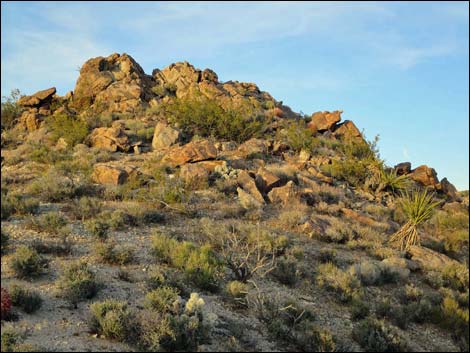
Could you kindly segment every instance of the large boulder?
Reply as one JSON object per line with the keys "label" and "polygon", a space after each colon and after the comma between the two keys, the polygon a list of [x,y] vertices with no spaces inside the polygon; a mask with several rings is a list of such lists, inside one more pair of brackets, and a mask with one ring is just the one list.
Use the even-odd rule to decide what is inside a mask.
{"label": "large boulder", "polygon": [[411,163],[409,162],[403,162],[394,166],[394,170],[396,171],[397,175],[405,175],[410,173],[411,169]]}
{"label": "large boulder", "polygon": [[163,157],[162,161],[174,167],[183,165],[183,164],[214,159],[217,157],[217,150],[213,144],[207,140],[201,140],[199,141],[193,141],[185,145],[181,146],[175,146],[170,149],[167,154]]}
{"label": "large boulder", "polygon": [[449,200],[454,201],[460,201],[461,199],[455,186],[446,179],[448,178],[443,178],[440,182],[436,187],[439,190],[448,197]]}
{"label": "large boulder", "polygon": [[335,124],[341,121],[341,115],[343,111],[335,111],[330,113],[328,110],[323,112],[317,112],[312,115],[312,120],[308,123],[307,127],[313,131],[317,132],[316,131],[320,132],[328,130],[335,126]]}
{"label": "large boulder", "polygon": [[341,124],[337,125],[333,133],[333,135],[347,141],[351,141],[360,143],[365,141],[362,136],[361,132],[359,130],[352,121],[348,120],[346,120]]}
{"label": "large boulder", "polygon": [[114,166],[103,164],[99,164],[94,166],[93,175],[92,173],[92,178],[96,183],[103,184],[120,185],[126,182],[129,175],[125,169]]}
{"label": "large boulder", "polygon": [[428,270],[441,270],[445,267],[452,264],[458,264],[458,262],[454,260],[443,254],[437,252],[428,248],[423,247],[419,246],[411,246],[408,252],[411,257],[411,259],[418,263],[423,269]]}
{"label": "large boulder", "polygon": [[285,185],[286,186],[273,188],[268,194],[268,196],[269,200],[273,203],[280,203],[284,205],[286,205],[293,201],[296,197],[297,194],[295,186],[293,182],[294,181],[290,181]]}
{"label": "large boulder", "polygon": [[152,143],[152,149],[157,150],[165,149],[177,143],[181,137],[180,132],[176,129],[173,128],[162,122],[158,122],[155,128]]}
{"label": "large boulder", "polygon": [[437,178],[437,174],[435,170],[425,165],[421,165],[413,170],[408,174],[409,178],[419,183],[424,186],[436,187],[439,182]]}
{"label": "large boulder", "polygon": [[32,95],[28,96],[24,96],[19,99],[17,103],[21,106],[26,107],[39,107],[43,105],[51,102],[52,98],[56,92],[56,87],[51,88],[40,91],[37,92]]}
{"label": "large boulder", "polygon": [[146,75],[138,63],[131,57],[125,53],[121,55],[116,53],[106,57],[97,57],[89,60],[80,68],[80,75],[77,81],[73,94],[71,106],[77,110],[82,111],[92,106],[98,111],[119,112],[119,113],[130,112],[134,112],[145,101],[149,101],[152,97],[151,89],[155,84],[151,76]]}
{"label": "large boulder", "polygon": [[264,168],[259,168],[256,174],[256,176],[255,180],[257,188],[261,191],[266,194],[270,191],[275,187],[278,187],[282,185],[282,181],[281,178],[270,172]]}
{"label": "large boulder", "polygon": [[243,190],[243,189],[239,187],[237,188],[238,198],[240,203],[242,207],[248,210],[257,208],[261,208],[264,204],[264,201],[263,203],[259,201],[255,198],[249,193]]}
{"label": "large boulder", "polygon": [[250,156],[254,156],[258,154],[262,155],[267,153],[270,145],[267,141],[261,139],[253,138],[252,138],[239,146],[236,152],[236,156],[240,157],[241,158],[246,158]]}
{"label": "large boulder", "polygon": [[198,184],[207,182],[209,177],[209,171],[203,166],[198,163],[193,164],[189,163],[181,166],[180,171],[180,176],[188,183],[194,183]]}
{"label": "large boulder", "polygon": [[94,147],[107,150],[111,152],[121,151],[126,152],[130,150],[132,146],[129,138],[121,128],[117,127],[112,127],[108,128],[104,127],[94,129],[88,138],[88,142],[91,147]]}
{"label": "large boulder", "polygon": [[22,113],[18,120],[18,125],[20,129],[30,132],[37,130],[40,126],[43,120],[41,116],[36,111],[35,113],[35,109],[31,109]]}
{"label": "large boulder", "polygon": [[262,204],[266,203],[265,202],[263,197],[259,191],[256,184],[255,180],[250,176],[248,172],[244,170],[240,170],[238,173],[237,183],[238,181],[239,186],[243,188],[243,190],[247,192],[259,202]]}

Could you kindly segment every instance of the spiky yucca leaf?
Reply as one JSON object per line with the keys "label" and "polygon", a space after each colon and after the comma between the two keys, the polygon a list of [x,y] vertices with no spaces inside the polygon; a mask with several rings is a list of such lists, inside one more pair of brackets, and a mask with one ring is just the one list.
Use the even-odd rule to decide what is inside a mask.
{"label": "spiky yucca leaf", "polygon": [[410,183],[407,175],[397,175],[397,171],[395,170],[388,172],[382,169],[380,173],[380,179],[384,189],[389,189],[394,193],[398,191],[405,190],[409,187]]}
{"label": "spiky yucca leaf", "polygon": [[408,221],[390,238],[390,242],[398,245],[401,250],[408,250],[413,245],[420,245],[420,241],[417,227],[431,218],[432,215],[435,208],[439,203],[438,201],[434,201],[433,195],[428,193],[426,189],[423,191],[415,191],[412,193],[404,192],[399,202],[405,214],[408,218]]}

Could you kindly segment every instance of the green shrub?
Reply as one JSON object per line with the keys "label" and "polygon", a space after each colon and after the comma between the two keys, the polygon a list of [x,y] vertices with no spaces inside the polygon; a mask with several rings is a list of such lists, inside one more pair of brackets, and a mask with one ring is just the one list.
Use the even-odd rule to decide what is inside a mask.
{"label": "green shrub", "polygon": [[233,105],[228,108],[224,108],[216,101],[201,96],[196,98],[178,98],[168,104],[161,104],[160,109],[170,122],[178,125],[183,132],[191,136],[197,135],[203,137],[213,137],[218,139],[222,139],[241,142],[260,135],[264,128],[264,122],[262,116],[258,114],[254,108],[248,104]]}
{"label": "green shrub", "polygon": [[210,246],[206,245],[199,248],[188,242],[179,242],[162,235],[155,235],[152,241],[153,255],[159,260],[170,264],[178,268],[183,269],[188,279],[201,289],[214,290],[218,288],[218,277],[220,265],[215,254]]}
{"label": "green shrub", "polygon": [[91,317],[89,321],[89,326],[91,331],[110,339],[115,339],[119,341],[130,342],[135,342],[137,335],[136,323],[135,316],[125,302],[114,300],[105,300],[105,301],[93,303],[90,307]]}
{"label": "green shrub", "polygon": [[277,139],[288,145],[294,152],[299,152],[303,149],[311,153],[314,152],[315,148],[319,147],[320,143],[318,139],[314,137],[314,133],[309,129],[308,129],[304,120],[299,120],[297,121],[290,121],[286,123],[286,127],[278,132]]}
{"label": "green shrub", "polygon": [[185,307],[180,306],[176,308],[174,312],[160,313],[153,312],[144,314],[141,321],[142,329],[142,334],[140,338],[140,343],[142,348],[148,351],[196,351],[200,344],[208,342],[210,327],[204,320],[204,314],[203,312],[204,302],[196,293],[192,293]]}
{"label": "green shrub", "polygon": [[39,197],[42,200],[48,202],[60,202],[71,198],[75,196],[80,185],[76,183],[73,179],[63,175],[56,167],[51,167],[46,173],[30,184],[29,188],[29,192],[34,195]]}
{"label": "green shrub", "polygon": [[77,118],[63,114],[56,114],[58,115],[51,116],[46,119],[46,127],[50,130],[53,141],[56,142],[59,138],[63,138],[70,147],[83,142],[88,134],[88,128],[86,122],[82,121]]}
{"label": "green shrub", "polygon": [[442,278],[445,286],[447,286],[457,290],[462,291],[468,290],[469,286],[469,270],[465,265],[461,264],[450,264],[442,269]]}
{"label": "green shrub", "polygon": [[27,246],[21,246],[17,248],[15,253],[11,259],[11,267],[14,272],[18,278],[29,278],[38,276],[42,274],[44,270],[47,265],[47,260],[37,253],[37,251]]}
{"label": "green shrub", "polygon": [[468,351],[469,341],[469,311],[468,306],[466,309],[461,307],[457,301],[448,296],[444,298],[441,307],[440,320],[439,324],[443,327],[447,329],[452,332],[455,337],[462,340],[464,346]]}
{"label": "green shrub", "polygon": [[89,269],[86,262],[75,262],[66,267],[57,281],[57,287],[59,291],[59,295],[63,298],[69,301],[76,306],[77,303],[86,299],[90,299],[95,296],[99,289],[95,274]]}
{"label": "green shrub", "polygon": [[295,336],[295,342],[299,347],[302,351],[311,352],[332,352],[339,351],[334,337],[331,332],[324,328],[318,327],[314,325],[307,325],[306,329],[302,330],[297,334]]}
{"label": "green shrub", "polygon": [[15,352],[18,344],[19,339],[20,341],[20,336],[17,332],[12,329],[5,329],[5,331],[2,327],[1,334],[1,352]]}
{"label": "green shrub", "polygon": [[124,265],[129,263],[133,261],[134,255],[134,251],[132,248],[125,246],[117,247],[112,243],[99,243],[95,245],[94,250],[99,262],[104,263],[115,265]]}
{"label": "green shrub", "polygon": [[388,325],[383,321],[377,320],[373,318],[369,317],[355,326],[352,333],[353,339],[357,341],[367,352],[403,352],[408,350],[407,343],[397,330],[392,326]]}
{"label": "green shrub", "polygon": [[66,226],[67,222],[65,218],[61,214],[57,212],[49,212],[36,217],[30,218],[29,226],[36,231],[45,232],[53,234],[57,234],[62,229]]}
{"label": "green shrub", "polygon": [[281,258],[278,258],[275,267],[271,273],[280,283],[291,286],[295,285],[299,278],[299,271],[297,267],[297,259],[290,257],[285,257]]}
{"label": "green shrub", "polygon": [[227,295],[231,302],[232,302],[238,306],[243,307],[247,306],[247,302],[246,298],[248,293],[248,288],[247,284],[239,281],[231,281],[227,283],[226,287],[226,291]]}
{"label": "green shrub", "polygon": [[338,299],[342,302],[348,302],[352,299],[354,294],[357,294],[360,288],[360,284],[358,280],[353,276],[341,270],[332,263],[327,263],[319,265],[316,280],[318,285],[332,291],[337,295]]}
{"label": "green shrub", "polygon": [[5,232],[2,230],[1,229],[0,238],[1,250],[1,254],[4,254],[8,246],[9,242],[9,235]]}
{"label": "green shrub", "polygon": [[101,212],[102,208],[102,203],[98,198],[83,196],[78,201],[74,199],[73,205],[72,212],[75,217],[82,220],[89,219],[97,216]]}
{"label": "green shrub", "polygon": [[21,96],[21,92],[17,89],[13,89],[8,97],[6,96],[2,96],[1,109],[1,124],[2,132],[4,128],[5,129],[9,129],[13,127],[16,123],[18,119],[22,112],[23,108],[16,103]]}
{"label": "green shrub", "polygon": [[354,298],[351,302],[350,313],[351,311],[351,319],[354,320],[361,320],[368,316],[370,311],[369,307],[369,303],[367,303],[363,300],[359,298]]}
{"label": "green shrub", "polygon": [[106,240],[108,236],[108,233],[109,225],[101,220],[95,219],[90,219],[92,220],[85,221],[84,224],[87,231],[94,237],[102,241]]}
{"label": "green shrub", "polygon": [[14,284],[9,287],[10,295],[12,300],[12,304],[19,307],[28,314],[37,311],[42,305],[43,300],[40,295],[36,292],[25,288],[19,285]]}
{"label": "green shrub", "polygon": [[337,263],[337,251],[334,249],[320,249],[319,256],[319,261],[322,263],[330,263],[328,262],[335,264]]}
{"label": "green shrub", "polygon": [[163,313],[171,311],[175,303],[178,299],[178,292],[173,288],[165,286],[153,290],[146,295],[145,302],[145,306],[150,309],[158,312]]}
{"label": "green shrub", "polygon": [[39,203],[37,199],[30,197],[26,197],[21,195],[11,194],[7,194],[2,192],[1,199],[1,219],[6,220],[12,215],[28,215],[37,213],[39,207]]}
{"label": "green shrub", "polygon": [[35,249],[38,253],[43,254],[53,254],[59,256],[67,255],[71,254],[73,242],[69,240],[66,233],[61,239],[57,240],[51,240],[33,239],[29,244],[31,248]]}

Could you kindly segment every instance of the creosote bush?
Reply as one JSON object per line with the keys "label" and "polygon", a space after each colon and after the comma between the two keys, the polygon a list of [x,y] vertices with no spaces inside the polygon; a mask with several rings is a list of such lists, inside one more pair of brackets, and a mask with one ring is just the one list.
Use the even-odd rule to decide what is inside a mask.
{"label": "creosote bush", "polygon": [[353,337],[367,352],[404,352],[408,350],[407,343],[396,328],[385,323],[386,322],[369,317],[354,327],[353,332]]}
{"label": "creosote bush", "polygon": [[360,282],[352,275],[348,273],[343,271],[331,263],[327,263],[319,265],[316,280],[318,285],[332,291],[336,294],[338,299],[342,302],[348,302],[352,299],[354,295],[358,294],[360,287]]}
{"label": "creosote bush", "polygon": [[46,127],[50,130],[52,139],[55,143],[59,138],[63,138],[68,145],[72,147],[78,144],[83,142],[88,134],[88,128],[86,123],[78,118],[64,114],[58,114],[48,117],[46,120]]}
{"label": "creosote bush", "polygon": [[116,247],[115,243],[97,243],[94,250],[99,262],[105,263],[113,265],[125,265],[133,261],[134,256],[134,252],[133,248],[126,246],[120,246]]}
{"label": "creosote bush", "polygon": [[28,289],[16,284],[14,284],[9,287],[12,302],[14,306],[20,307],[23,311],[29,314],[34,312],[38,310],[41,306],[43,301],[40,295],[35,291]]}
{"label": "creosote bush", "polygon": [[59,291],[59,295],[63,298],[69,301],[74,305],[83,300],[90,299],[95,296],[99,289],[95,274],[89,269],[86,262],[76,262],[67,266],[63,271],[56,284]]}
{"label": "creosote bush", "polygon": [[29,278],[36,277],[42,274],[47,266],[48,261],[32,248],[27,246],[19,246],[11,259],[10,265],[12,269],[15,273],[18,278]]}

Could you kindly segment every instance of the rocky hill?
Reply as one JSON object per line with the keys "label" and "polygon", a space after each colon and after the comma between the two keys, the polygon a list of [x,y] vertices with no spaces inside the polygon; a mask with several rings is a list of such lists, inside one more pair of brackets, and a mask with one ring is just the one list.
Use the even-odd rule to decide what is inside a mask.
{"label": "rocky hill", "polygon": [[468,351],[468,192],[460,192],[445,178],[438,180],[436,170],[425,165],[413,168],[408,161],[389,167],[380,159],[375,141],[368,141],[351,120],[341,121],[341,110],[298,114],[252,83],[221,82],[211,69],[200,70],[183,61],[146,74],[137,62],[125,53],[89,59],[82,67],[74,89],[61,98],[54,87],[29,95],[7,99],[2,105],[2,350],[99,351],[295,351]]}

